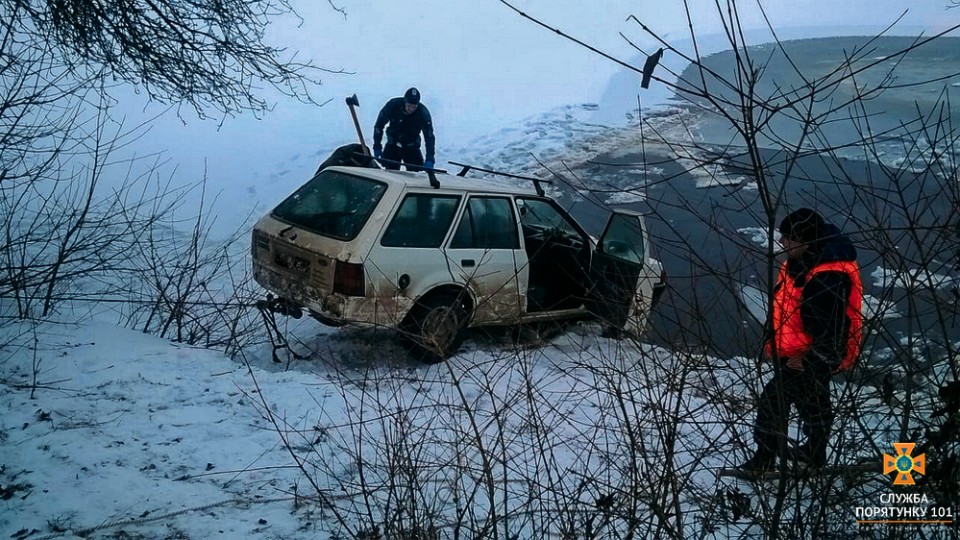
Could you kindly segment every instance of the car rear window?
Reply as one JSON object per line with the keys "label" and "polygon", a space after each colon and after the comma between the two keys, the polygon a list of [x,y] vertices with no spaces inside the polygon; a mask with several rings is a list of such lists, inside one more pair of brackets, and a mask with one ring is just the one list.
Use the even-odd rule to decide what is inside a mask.
{"label": "car rear window", "polygon": [[318,234],[344,240],[351,240],[358,235],[381,199],[387,187],[384,183],[334,171],[325,170],[308,182],[275,208],[273,216],[286,222]]}

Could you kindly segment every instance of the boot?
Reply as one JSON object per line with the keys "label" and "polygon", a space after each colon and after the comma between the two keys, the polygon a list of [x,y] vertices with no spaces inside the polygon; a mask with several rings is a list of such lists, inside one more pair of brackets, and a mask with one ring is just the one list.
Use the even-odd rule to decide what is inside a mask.
{"label": "boot", "polygon": [[787,452],[787,459],[806,466],[809,468],[820,468],[826,465],[826,454],[825,449],[818,451],[813,449],[810,445],[806,443],[795,447],[788,447]]}
{"label": "boot", "polygon": [[738,467],[737,470],[745,474],[758,476],[775,469],[775,460],[774,456],[759,452],[758,452]]}

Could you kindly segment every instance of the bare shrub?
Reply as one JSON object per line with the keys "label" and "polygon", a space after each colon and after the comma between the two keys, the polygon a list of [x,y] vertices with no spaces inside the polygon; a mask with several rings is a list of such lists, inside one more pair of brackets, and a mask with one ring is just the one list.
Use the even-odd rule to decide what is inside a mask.
{"label": "bare shrub", "polygon": [[132,247],[137,255],[130,260],[131,272],[126,278],[124,297],[129,301],[123,322],[125,326],[180,342],[212,348],[219,348],[232,355],[251,340],[262,339],[253,302],[255,286],[251,279],[245,233],[239,231],[226,238],[210,238],[213,227],[210,205],[206,202],[205,181],[177,193],[178,202],[199,190],[199,207],[191,222],[177,217],[176,206],[161,214],[152,227],[146,230],[142,239]]}
{"label": "bare shrub", "polygon": [[319,83],[319,73],[344,73],[340,70],[321,69],[308,61],[297,60],[294,52],[272,45],[264,40],[267,29],[274,20],[297,16],[288,0],[268,0],[253,2],[226,0],[193,2],[187,5],[167,0],[119,3],[104,1],[61,2],[44,0],[4,0],[0,5],[0,31],[10,41],[47,50],[48,57],[57,59],[63,77],[58,80],[67,84],[93,82],[94,87],[120,80],[144,90],[152,100],[163,103],[192,105],[198,115],[205,116],[211,109],[223,114],[234,114],[245,110],[264,111],[270,107],[257,88],[261,86],[273,87],[289,97],[312,103],[309,91]]}
{"label": "bare shrub", "polygon": [[[280,60],[281,51],[261,43],[262,31],[272,17],[291,12],[284,2],[258,4],[241,10],[227,5],[180,7],[161,2],[148,9],[179,27],[179,31],[143,11],[113,20],[134,6],[109,6],[95,2],[64,6],[53,2],[0,2],[3,53],[0,64],[0,308],[4,317],[45,318],[66,310],[101,311],[105,305],[117,306],[123,324],[192,344],[222,347],[231,354],[256,332],[250,282],[239,233],[224,239],[211,237],[211,205],[202,203],[192,218],[183,216],[186,199],[196,193],[183,178],[161,179],[162,160],[157,156],[131,157],[127,148],[145,134],[147,125],[130,126],[112,117],[114,77],[142,85],[151,98],[167,103],[191,103],[202,117],[209,107],[227,114],[267,106],[250,86],[257,77],[309,101],[311,65]],[[222,61],[257,74],[252,79],[217,63]],[[221,35],[204,33],[207,22],[227,32]]]}

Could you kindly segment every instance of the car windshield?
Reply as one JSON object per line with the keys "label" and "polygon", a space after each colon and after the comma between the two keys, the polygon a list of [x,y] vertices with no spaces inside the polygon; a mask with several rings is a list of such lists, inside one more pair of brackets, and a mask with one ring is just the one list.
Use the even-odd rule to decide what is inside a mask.
{"label": "car windshield", "polygon": [[273,216],[291,224],[322,235],[344,240],[351,240],[357,236],[376,207],[386,189],[386,185],[376,181],[325,169],[275,208]]}

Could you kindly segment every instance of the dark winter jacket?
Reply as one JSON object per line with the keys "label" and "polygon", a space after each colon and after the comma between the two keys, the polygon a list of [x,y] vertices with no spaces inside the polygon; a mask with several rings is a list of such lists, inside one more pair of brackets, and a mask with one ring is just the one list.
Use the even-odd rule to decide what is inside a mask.
{"label": "dark winter jacket", "polygon": [[397,97],[389,100],[380,111],[374,127],[374,148],[381,144],[385,126],[387,138],[386,145],[398,144],[403,147],[420,147],[420,134],[422,131],[426,147],[425,161],[434,161],[435,151],[435,140],[431,116],[426,106],[421,102],[413,113],[407,115],[404,110],[405,103],[403,97]]}
{"label": "dark winter jacket", "polygon": [[805,357],[806,366],[817,371],[834,370],[845,355],[850,322],[846,309],[853,285],[849,276],[845,272],[833,271],[818,272],[808,279],[807,272],[821,264],[840,261],[855,261],[857,254],[855,246],[836,226],[828,224],[822,239],[814,243],[798,258],[792,258],[787,261],[787,273],[794,281],[795,286],[803,286],[800,313],[804,328],[813,339],[810,353]]}

